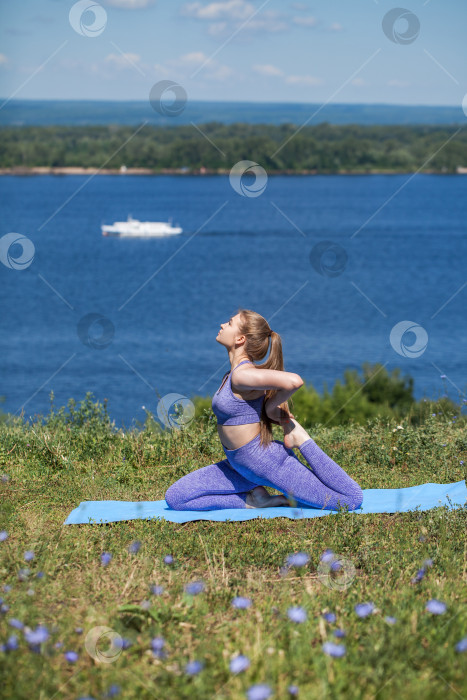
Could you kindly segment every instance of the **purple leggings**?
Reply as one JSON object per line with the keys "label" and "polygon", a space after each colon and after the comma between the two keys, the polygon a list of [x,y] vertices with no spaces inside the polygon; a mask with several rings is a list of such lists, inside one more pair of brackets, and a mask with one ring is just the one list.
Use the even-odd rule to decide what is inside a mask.
{"label": "purple leggings", "polygon": [[293,495],[298,505],[335,510],[346,505],[350,511],[360,507],[363,500],[363,492],[359,485],[310,438],[299,447],[311,470],[298,459],[292,449],[286,448],[283,442],[274,439],[265,450],[260,444],[260,434],[238,449],[230,450],[223,446],[226,459],[198,469],[180,478],[166,490],[165,499],[168,506],[176,510],[212,510],[236,508],[246,508],[246,494],[258,485],[271,487],[280,491],[286,496]]}

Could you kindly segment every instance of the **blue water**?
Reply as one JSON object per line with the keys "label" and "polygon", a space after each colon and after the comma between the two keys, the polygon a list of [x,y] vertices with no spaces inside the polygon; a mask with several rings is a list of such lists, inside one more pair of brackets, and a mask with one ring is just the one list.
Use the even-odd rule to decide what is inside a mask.
{"label": "blue water", "polygon": [[[467,176],[415,175],[372,176],[270,176],[265,191],[258,197],[242,197],[231,188],[228,176],[3,176],[0,180],[2,215],[0,237],[11,231],[23,234],[35,244],[33,263],[18,271],[0,263],[1,303],[1,395],[6,397],[1,410],[32,416],[49,412],[49,393],[53,388],[56,407],[66,404],[70,396],[80,401],[89,390],[101,401],[108,397],[108,409],[117,426],[129,427],[134,419],[144,421],[143,405],[156,415],[158,400],[167,394],[212,396],[229,366],[227,352],[215,339],[221,324],[242,307],[258,310],[282,338],[286,370],[298,373],[321,393],[326,385],[329,390],[348,367],[360,370],[364,361],[384,364],[389,372],[396,367],[414,378],[414,396],[436,398],[446,392],[455,401],[466,395],[467,203]],[[102,237],[100,224],[126,219],[129,213],[142,220],[172,220],[184,227],[183,235],[156,240],[119,240]],[[401,356],[390,343],[391,328],[404,319],[424,327],[429,341],[419,357]],[[338,275],[319,274],[310,263],[310,251],[321,241],[332,241],[346,259]],[[90,312],[103,315],[114,334],[100,349],[80,341],[77,323]],[[91,344],[97,342],[103,328],[95,323],[90,329]],[[416,338],[409,332],[403,337],[406,347]],[[333,255],[326,252],[321,261],[332,265]],[[9,252],[16,258],[22,248],[13,245]]]}

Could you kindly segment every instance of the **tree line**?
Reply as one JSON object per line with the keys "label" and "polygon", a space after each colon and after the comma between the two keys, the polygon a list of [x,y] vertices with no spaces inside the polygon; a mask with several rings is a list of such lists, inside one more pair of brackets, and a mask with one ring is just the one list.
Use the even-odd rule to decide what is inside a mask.
{"label": "tree line", "polygon": [[136,133],[136,127],[115,125],[97,126],[48,126],[6,127],[1,129],[0,152],[0,167],[102,167],[119,169],[123,166],[148,168],[156,172],[168,169],[184,169],[188,172],[205,168],[210,171],[227,172],[241,159],[259,163],[268,172],[300,172],[335,173],[344,171],[361,172],[381,171],[455,173],[458,166],[467,167],[467,131],[463,129],[455,135],[455,126],[403,125],[377,125],[371,126],[322,124],[300,128],[293,124],[277,125],[209,122],[195,127],[191,125],[168,127],[145,126]]}

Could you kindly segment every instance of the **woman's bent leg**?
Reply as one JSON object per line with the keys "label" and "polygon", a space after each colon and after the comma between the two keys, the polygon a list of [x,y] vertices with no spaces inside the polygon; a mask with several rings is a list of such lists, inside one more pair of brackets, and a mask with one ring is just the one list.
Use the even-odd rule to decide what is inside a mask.
{"label": "woman's bent leg", "polygon": [[363,493],[359,485],[338,465],[319,448],[310,437],[299,448],[310,466],[311,470],[298,459],[290,448],[286,448],[283,442],[274,441],[265,449],[259,446],[259,441],[256,439],[235,451],[229,451],[228,458],[234,469],[248,479],[257,479],[258,483],[278,489],[287,497],[292,496],[296,501],[308,506],[336,510],[346,505],[350,511],[359,507],[363,500]]}
{"label": "woman's bent leg", "polygon": [[246,499],[247,493],[258,485],[243,477],[230,466],[228,458],[219,462],[200,468],[182,477],[168,488],[165,494],[165,499],[169,507],[176,510],[212,510],[232,508],[246,508]]}
{"label": "woman's bent leg", "polygon": [[363,499],[363,493],[361,488],[358,483],[349,476],[342,467],[341,467],[320,448],[311,437],[299,446],[300,451],[312,469],[314,473],[323,484],[329,487],[333,490],[350,498],[352,503],[357,503],[352,507],[357,508],[361,505]]}
{"label": "woman's bent leg", "polygon": [[[346,505],[350,511],[359,508],[363,500],[363,493],[358,484],[354,481],[330,458],[324,453],[326,460],[315,452],[316,442],[313,446],[305,444],[300,447],[302,454],[313,469],[313,472],[284,447],[286,455],[278,469],[271,465],[271,476],[276,488],[283,492],[288,497],[292,496],[300,504],[331,510],[338,510]],[[320,475],[324,476],[326,482],[321,480]]]}

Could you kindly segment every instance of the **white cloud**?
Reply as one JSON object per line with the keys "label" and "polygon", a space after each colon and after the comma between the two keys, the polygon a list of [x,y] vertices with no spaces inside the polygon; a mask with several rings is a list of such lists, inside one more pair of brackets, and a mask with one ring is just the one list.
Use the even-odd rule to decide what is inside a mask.
{"label": "white cloud", "polygon": [[217,36],[221,34],[226,31],[227,26],[227,22],[217,22],[215,23],[211,23],[208,27],[208,31],[209,35],[213,36]]}
{"label": "white cloud", "polygon": [[151,6],[155,4],[156,0],[101,0],[102,4],[120,9],[126,9],[130,10],[143,9]]}
{"label": "white cloud", "polygon": [[140,55],[132,53],[117,54],[111,53],[104,58],[105,62],[116,67],[116,68],[120,70],[129,68],[134,69],[135,65],[139,63],[141,59]]}
{"label": "white cloud", "polygon": [[256,64],[252,66],[253,70],[262,75],[269,76],[283,76],[284,72],[280,69],[270,64],[266,64],[262,65],[260,64]]}
{"label": "white cloud", "polygon": [[9,62],[9,60],[7,56],[1,53],[0,54],[0,65],[4,65]]}
{"label": "white cloud", "polygon": [[303,26],[309,26],[307,27],[316,26],[318,22],[318,21],[316,17],[312,16],[307,16],[301,17],[297,16],[292,18],[292,21],[296,24]]}
{"label": "white cloud", "polygon": [[212,2],[205,4],[198,2],[190,2],[183,5],[180,11],[181,15],[195,18],[195,19],[209,22],[207,33],[212,36],[229,35],[241,27],[243,32],[247,31],[252,32],[256,31],[275,32],[286,30],[289,26],[285,17],[281,12],[274,10],[259,10],[254,5],[246,0],[226,0],[222,2]]}
{"label": "white cloud", "polygon": [[277,32],[286,30],[289,28],[287,22],[279,18],[275,11],[269,11],[271,12],[266,12],[256,15],[257,18],[251,20],[241,29],[244,30],[257,31],[255,30],[270,32]]}
{"label": "white cloud", "polygon": [[201,66],[207,61],[206,65],[203,67],[202,76],[205,80],[221,81],[225,80],[236,75],[235,71],[225,64],[220,63],[215,59],[211,59],[201,51],[195,51],[183,55],[174,59],[168,59],[162,64],[155,64],[153,67],[159,77],[168,77],[172,79],[185,80],[190,72],[194,69]]}
{"label": "white cloud", "polygon": [[225,18],[232,20],[245,20],[255,12],[255,7],[250,3],[245,0],[229,0],[222,2],[214,2],[204,5],[200,2],[194,2],[188,3],[182,7],[182,13],[186,15],[205,20],[213,20]]}
{"label": "white cloud", "polygon": [[302,76],[294,75],[290,75],[286,77],[285,82],[289,84],[298,84],[314,86],[323,84],[323,80],[314,76],[306,75]]}
{"label": "white cloud", "polygon": [[201,51],[188,53],[182,56],[178,59],[173,59],[169,62],[175,65],[182,66],[195,66],[200,64],[204,62],[208,57]]}

